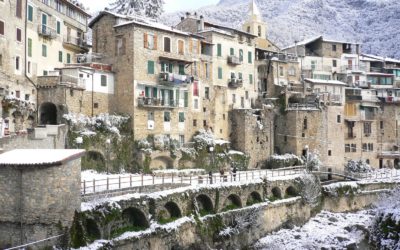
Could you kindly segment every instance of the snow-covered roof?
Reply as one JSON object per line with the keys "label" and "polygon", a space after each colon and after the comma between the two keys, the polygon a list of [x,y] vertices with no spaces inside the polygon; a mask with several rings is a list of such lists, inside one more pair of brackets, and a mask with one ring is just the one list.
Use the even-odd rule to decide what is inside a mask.
{"label": "snow-covered roof", "polygon": [[84,155],[85,150],[75,149],[17,149],[0,154],[0,166],[54,166],[61,165],[66,162],[76,159]]}
{"label": "snow-covered roof", "polygon": [[215,28],[208,28],[206,29],[198,32],[199,34],[204,33],[210,32],[214,32],[229,36],[233,37],[232,33],[219,29]]}
{"label": "snow-covered roof", "polygon": [[328,80],[314,79],[306,78],[305,81],[313,84],[318,84],[335,85],[339,85],[346,86],[347,84],[343,82],[335,80]]}
{"label": "snow-covered roof", "polygon": [[379,56],[375,55],[367,54],[362,54],[362,60],[365,59],[363,60],[368,60],[372,59],[371,61],[373,60],[378,61],[382,61],[396,63],[400,63],[400,60],[386,57]]}
{"label": "snow-covered roof", "polygon": [[306,45],[320,39],[322,39],[323,42],[334,43],[351,44],[359,44],[361,43],[345,41],[341,40],[329,39],[324,38],[323,35],[318,35],[302,41],[296,43],[282,49],[283,50],[291,48],[297,46],[301,46]]}
{"label": "snow-covered roof", "polygon": [[[239,29],[237,29],[230,27],[213,23],[209,22],[204,22],[206,26],[212,26],[210,27],[215,28],[221,30],[227,30],[242,34],[253,37],[258,37],[252,34]],[[229,34],[232,35],[234,34]],[[207,27],[206,28],[207,30]]]}

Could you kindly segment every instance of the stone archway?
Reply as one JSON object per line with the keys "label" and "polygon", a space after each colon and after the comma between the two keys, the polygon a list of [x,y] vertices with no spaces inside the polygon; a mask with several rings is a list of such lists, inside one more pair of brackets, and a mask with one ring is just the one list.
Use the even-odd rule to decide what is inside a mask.
{"label": "stone archway", "polygon": [[242,206],[242,204],[241,200],[239,196],[235,194],[230,194],[226,199],[224,203],[223,210],[225,211],[234,209],[243,207]]}
{"label": "stone archway", "polygon": [[144,212],[137,208],[131,207],[124,210],[123,209],[122,216],[123,222],[122,227],[132,227],[138,230],[144,229],[149,227],[149,223]]}
{"label": "stone archway", "polygon": [[168,201],[160,211],[158,214],[158,219],[159,223],[163,224],[168,223],[177,219],[178,218],[182,217],[182,213],[181,210],[177,204],[178,203],[176,203],[172,201]]}
{"label": "stone archway", "polygon": [[49,124],[52,125],[56,125],[58,124],[57,117],[57,109],[56,105],[50,102],[46,102],[41,104],[39,110],[40,118],[40,124],[43,125]]}
{"label": "stone archway", "polygon": [[92,169],[97,171],[99,172],[103,172],[107,170],[106,161],[106,160],[104,156],[101,152],[92,150],[90,150],[86,152],[86,153],[82,158],[81,162],[82,170]]}
{"label": "stone archway", "polygon": [[150,164],[150,168],[153,169],[173,169],[174,165],[174,161],[171,157],[167,156],[158,156],[153,158]]}
{"label": "stone archway", "polygon": [[294,197],[298,195],[298,193],[296,189],[292,186],[290,186],[286,189],[285,193],[285,197]]}
{"label": "stone archway", "polygon": [[278,187],[274,187],[274,189],[273,187],[271,191],[272,195],[272,198],[276,199],[280,199],[282,198],[282,194],[280,188]]}
{"label": "stone archway", "polygon": [[262,202],[262,198],[259,192],[255,191],[253,191],[248,197],[246,203],[246,205],[251,205],[253,204]]}
{"label": "stone archway", "polygon": [[207,195],[205,194],[201,194],[197,196],[196,195],[195,201],[197,202],[198,210],[198,211],[201,216],[212,213],[214,208],[211,198]]}

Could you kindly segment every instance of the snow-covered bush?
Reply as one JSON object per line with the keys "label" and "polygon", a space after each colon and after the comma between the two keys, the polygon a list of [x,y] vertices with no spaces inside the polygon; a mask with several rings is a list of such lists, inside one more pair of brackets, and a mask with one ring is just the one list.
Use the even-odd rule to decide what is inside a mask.
{"label": "snow-covered bush", "polygon": [[210,147],[215,147],[215,139],[213,134],[212,133],[205,130],[200,130],[193,138],[194,145],[197,150],[200,150],[207,149]]}
{"label": "snow-covered bush", "polygon": [[303,156],[302,159],[304,162],[305,166],[308,171],[318,171],[320,168],[322,164],[322,163],[319,158],[319,153],[316,151],[312,152],[308,152],[306,157]]}
{"label": "snow-covered bush", "polygon": [[300,195],[307,203],[313,205],[311,206],[315,206],[318,204],[319,198],[321,195],[321,185],[318,177],[312,174],[306,173],[305,173],[300,177],[295,180],[299,187],[299,193]]}
{"label": "snow-covered bush", "polygon": [[367,173],[372,171],[372,169],[365,161],[361,160],[355,161],[357,160],[349,160],[345,166],[345,171],[355,173]]}
{"label": "snow-covered bush", "polygon": [[110,8],[111,10],[120,14],[129,15],[137,15],[144,16],[152,18],[158,18],[163,12],[163,7],[164,1],[162,0],[116,0],[110,4]]}
{"label": "snow-covered bush", "polygon": [[270,156],[266,163],[266,168],[269,169],[274,169],[278,168],[295,166],[302,165],[303,163],[302,159],[299,157],[293,154],[275,155],[277,154]]}
{"label": "snow-covered bush", "polygon": [[391,195],[382,198],[381,202],[378,205],[377,211],[378,210],[376,218],[371,231],[371,235],[370,240],[376,245],[377,249],[400,249],[400,189],[399,187],[391,192]]}

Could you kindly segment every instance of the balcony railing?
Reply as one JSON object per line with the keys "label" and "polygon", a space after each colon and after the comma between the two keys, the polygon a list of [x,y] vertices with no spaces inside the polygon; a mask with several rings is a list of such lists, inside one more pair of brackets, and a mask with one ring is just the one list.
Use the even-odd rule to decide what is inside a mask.
{"label": "balcony railing", "polygon": [[38,31],[39,35],[44,36],[42,37],[50,38],[52,39],[57,37],[57,33],[56,30],[46,25],[42,24],[40,25],[38,25]]}
{"label": "balcony railing", "polygon": [[238,88],[243,86],[243,79],[240,79],[232,78],[228,80],[228,87],[233,88]]}
{"label": "balcony railing", "polygon": [[319,93],[319,98],[320,102],[331,104],[341,104],[342,102],[342,96],[339,94],[334,94],[326,92],[327,93],[323,92],[325,93]]}
{"label": "balcony railing", "polygon": [[74,87],[82,89],[86,89],[86,79],[84,79],[69,75],[61,75],[60,78],[59,83],[62,85],[67,85],[71,87]]}
{"label": "balcony railing", "polygon": [[303,65],[302,70],[321,71],[330,72],[332,72],[332,67],[327,65]]}
{"label": "balcony railing", "polygon": [[194,80],[194,78],[192,76],[188,75],[181,75],[172,73],[168,73],[162,72],[164,73],[160,73],[160,83],[165,85],[184,86],[193,82]]}
{"label": "balcony railing", "polygon": [[382,67],[370,67],[370,72],[381,73],[385,73],[386,72],[384,68]]}
{"label": "balcony railing", "polygon": [[228,57],[228,64],[234,65],[238,65],[242,64],[242,62],[239,57],[235,56],[231,56],[233,55],[229,56]]}
{"label": "balcony railing", "polygon": [[346,73],[347,71],[358,72],[364,72],[366,71],[366,67],[363,65],[344,65],[342,66],[341,67],[341,71],[342,73]]}
{"label": "balcony railing", "polygon": [[154,97],[138,97],[138,106],[145,107],[149,107],[172,108],[176,108],[178,107],[178,103],[176,100],[170,99],[166,100]]}
{"label": "balcony railing", "polygon": [[78,54],[76,55],[77,59],[77,63],[87,63],[100,62],[103,57],[103,55],[99,53],[89,53],[85,54]]}
{"label": "balcony railing", "polygon": [[63,38],[64,43],[70,44],[80,47],[86,47],[87,43],[86,39],[84,39],[80,37],[64,36],[64,40]]}

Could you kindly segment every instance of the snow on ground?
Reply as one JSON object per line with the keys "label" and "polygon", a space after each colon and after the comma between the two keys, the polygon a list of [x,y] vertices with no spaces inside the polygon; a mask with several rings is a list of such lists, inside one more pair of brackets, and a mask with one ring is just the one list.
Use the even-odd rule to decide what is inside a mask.
{"label": "snow on ground", "polygon": [[357,246],[362,248],[363,241],[366,236],[365,231],[372,226],[375,213],[371,210],[367,210],[354,213],[334,213],[323,211],[308,222],[304,226],[291,229],[283,229],[278,231],[259,240],[255,245],[255,249],[261,250],[278,249],[294,249],[298,250],[305,249],[345,249],[352,246]]}

